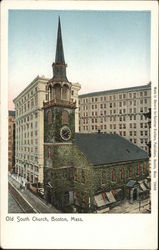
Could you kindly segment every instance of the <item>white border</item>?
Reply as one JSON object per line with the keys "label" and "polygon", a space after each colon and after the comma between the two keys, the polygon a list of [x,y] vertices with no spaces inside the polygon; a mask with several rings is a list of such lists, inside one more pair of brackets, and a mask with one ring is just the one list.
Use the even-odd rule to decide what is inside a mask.
{"label": "white border", "polygon": [[[2,33],[1,40],[1,51],[2,55],[1,62],[1,136],[1,200],[4,202],[1,202],[1,244],[2,248],[20,249],[24,248],[29,249],[97,249],[157,249],[157,191],[153,191],[154,182],[158,180],[153,176],[154,172],[152,171],[152,214],[129,214],[83,215],[78,216],[83,218],[84,222],[60,223],[62,222],[54,223],[41,223],[25,222],[21,223],[13,222],[6,222],[6,218],[8,209],[7,198],[7,180],[8,158],[7,150],[8,146],[8,133],[7,129],[8,125],[8,105],[7,101],[8,97],[8,88],[7,84],[8,80],[7,74],[8,62],[8,9],[46,9],[75,10],[151,10],[151,60],[152,98],[152,110],[154,109],[154,95],[153,90],[156,86],[158,94],[158,44],[158,6],[157,2],[145,1],[112,1],[108,2],[102,1],[27,1],[3,1],[1,4],[1,29]],[[152,136],[154,135],[154,114],[152,111]],[[45,217],[49,218],[53,215],[46,215],[35,215],[38,217]],[[153,163],[156,156],[152,153],[152,169],[154,167]],[[32,215],[25,214],[21,217],[28,217],[31,219]],[[152,152],[154,152],[154,143],[152,143]],[[64,215],[69,218],[73,215]],[[157,115],[158,113],[158,104],[157,106]],[[158,144],[158,136],[156,140]],[[157,159],[157,167],[158,165],[158,157]],[[16,214],[14,218],[16,221]]]}

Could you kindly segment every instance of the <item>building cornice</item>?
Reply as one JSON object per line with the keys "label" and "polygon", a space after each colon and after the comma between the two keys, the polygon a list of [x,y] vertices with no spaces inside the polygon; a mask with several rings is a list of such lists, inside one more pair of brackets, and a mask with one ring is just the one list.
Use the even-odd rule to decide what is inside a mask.
{"label": "building cornice", "polygon": [[117,89],[108,90],[95,92],[88,93],[79,95],[79,98],[84,97],[88,97],[99,96],[112,93],[120,93],[132,91],[145,90],[150,89],[151,91],[151,82],[149,83],[148,84],[134,87],[130,87]]}
{"label": "building cornice", "polygon": [[24,92],[30,91],[28,90],[34,86],[34,84],[35,84],[40,81],[40,82],[44,82],[45,83],[49,81],[49,78],[41,77],[38,75],[24,90],[15,98],[13,100],[14,104],[17,100],[17,99],[21,97],[27,93]]}

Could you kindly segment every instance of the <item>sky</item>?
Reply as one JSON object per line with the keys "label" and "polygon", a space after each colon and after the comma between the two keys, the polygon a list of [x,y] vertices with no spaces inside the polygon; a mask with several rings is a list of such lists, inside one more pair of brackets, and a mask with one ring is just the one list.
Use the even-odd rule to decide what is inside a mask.
{"label": "sky", "polygon": [[71,83],[79,82],[81,86],[80,94],[97,91],[100,91],[146,84],[150,81],[150,25],[151,17],[149,11],[84,11],[28,10],[9,10],[8,31],[8,108],[14,110],[14,105],[12,101],[25,87],[27,87],[37,75],[44,76],[48,78],[52,78],[52,64],[55,60],[58,20],[58,16],[60,16],[65,60],[67,64],[67,78]]}

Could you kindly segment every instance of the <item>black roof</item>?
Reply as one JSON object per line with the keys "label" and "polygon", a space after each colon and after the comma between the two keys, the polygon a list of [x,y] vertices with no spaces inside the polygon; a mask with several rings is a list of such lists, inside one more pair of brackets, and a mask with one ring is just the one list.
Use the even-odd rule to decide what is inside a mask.
{"label": "black roof", "polygon": [[94,165],[103,165],[107,164],[124,162],[129,161],[139,160],[148,158],[148,154],[146,152],[127,140],[120,136],[116,134],[106,134],[100,133],[88,134],[76,133],[75,136],[74,144],[84,153],[90,162]]}

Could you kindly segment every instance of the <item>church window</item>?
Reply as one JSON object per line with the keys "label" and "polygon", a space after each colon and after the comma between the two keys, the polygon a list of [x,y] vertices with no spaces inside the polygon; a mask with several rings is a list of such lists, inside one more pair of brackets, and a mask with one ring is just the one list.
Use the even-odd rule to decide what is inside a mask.
{"label": "church window", "polygon": [[112,171],[112,181],[115,181],[116,179],[116,172],[114,168]]}
{"label": "church window", "polygon": [[129,177],[132,177],[132,166],[130,166],[129,169]]}
{"label": "church window", "polygon": [[47,116],[48,125],[49,124],[53,123],[52,122],[52,116],[51,111],[48,111]]}
{"label": "church window", "polygon": [[144,161],[143,163],[143,174],[147,173],[146,172],[146,165]]}
{"label": "church window", "polygon": [[121,179],[124,179],[124,168],[122,168],[121,171]]}
{"label": "church window", "polygon": [[68,124],[68,112],[64,110],[62,113],[62,126],[64,124]]}
{"label": "church window", "polygon": [[102,179],[101,177],[101,183],[104,184],[104,178],[105,180],[104,176],[105,178],[105,173],[106,172],[102,171],[102,177],[101,175]]}
{"label": "church window", "polygon": [[140,163],[138,163],[137,166],[137,170],[136,175],[139,176],[140,174]]}
{"label": "church window", "polygon": [[55,92],[55,98],[59,100],[61,99],[61,88],[59,84],[55,84],[54,88]]}
{"label": "church window", "polygon": [[67,85],[64,85],[62,89],[62,98],[66,100],[68,100],[68,91],[69,89]]}
{"label": "church window", "polygon": [[82,183],[85,183],[85,170],[82,169]]}

